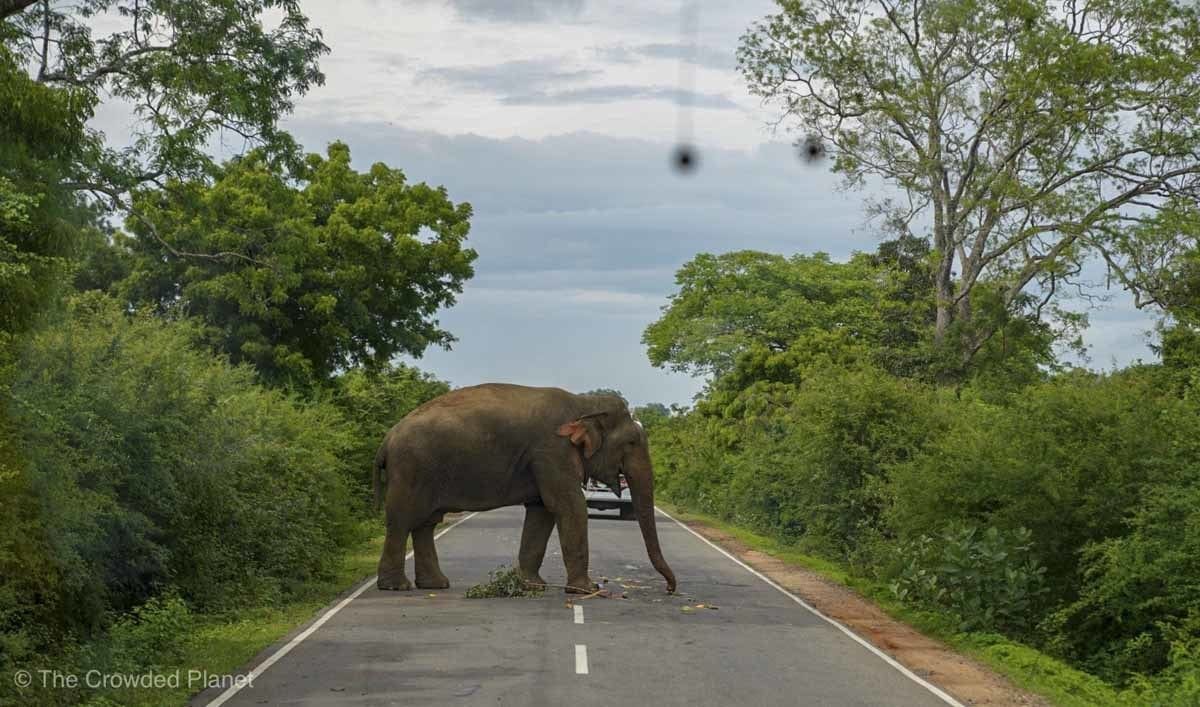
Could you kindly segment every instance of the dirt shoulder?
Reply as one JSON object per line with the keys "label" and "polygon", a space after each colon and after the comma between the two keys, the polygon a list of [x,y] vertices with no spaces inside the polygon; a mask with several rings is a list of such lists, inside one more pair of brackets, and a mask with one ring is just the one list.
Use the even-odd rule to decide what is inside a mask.
{"label": "dirt shoulder", "polygon": [[886,653],[917,675],[939,687],[967,705],[1050,705],[1044,698],[1017,688],[997,673],[890,616],[851,589],[833,582],[812,571],[786,562],[750,547],[730,534],[699,521],[679,519],[682,523],[734,555],[739,559]]}

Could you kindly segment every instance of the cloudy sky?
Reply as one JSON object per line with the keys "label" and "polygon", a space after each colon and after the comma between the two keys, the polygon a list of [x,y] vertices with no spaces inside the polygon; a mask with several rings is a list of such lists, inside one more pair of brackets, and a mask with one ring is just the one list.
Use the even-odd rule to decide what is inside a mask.
{"label": "cloudy sky", "polygon": [[[459,339],[451,351],[430,350],[418,364],[458,386],[497,380],[583,390],[599,387],[620,388],[632,402],[689,403],[703,381],[650,367],[640,338],[674,289],[674,272],[696,253],[751,248],[783,253],[825,251],[837,258],[876,247],[877,235],[863,215],[863,193],[840,193],[827,165],[809,166],[797,159],[785,133],[773,134],[766,125],[775,116],[749,95],[734,65],[738,36],[773,9],[766,0],[696,2],[691,45],[680,1],[504,0],[313,0],[302,4],[333,50],[321,63],[328,82],[301,99],[286,127],[314,152],[339,139],[348,143],[359,169],[379,160],[404,170],[410,179],[445,186],[453,200],[471,202],[475,211],[469,244],[479,252],[475,274],[456,305],[438,317]],[[1153,323],[1118,296],[1110,308],[1091,313],[1092,366],[1102,368],[1151,356],[1143,334]],[[699,171],[684,177],[670,169],[670,151],[680,136],[679,101],[691,104],[690,128],[701,157]]]}

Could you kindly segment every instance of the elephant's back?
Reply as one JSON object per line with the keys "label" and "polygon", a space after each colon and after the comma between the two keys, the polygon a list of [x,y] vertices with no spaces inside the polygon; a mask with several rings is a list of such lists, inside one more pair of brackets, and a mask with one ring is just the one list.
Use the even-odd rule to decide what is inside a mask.
{"label": "elephant's back", "polygon": [[482,444],[506,446],[506,436],[513,436],[513,444],[527,442],[528,438],[566,414],[556,415],[557,409],[568,410],[573,395],[559,388],[521,386],[513,384],[490,383],[456,389],[430,400],[413,410],[394,426],[389,434],[395,442],[421,443],[436,441],[446,444],[447,438],[459,440],[459,446]]}

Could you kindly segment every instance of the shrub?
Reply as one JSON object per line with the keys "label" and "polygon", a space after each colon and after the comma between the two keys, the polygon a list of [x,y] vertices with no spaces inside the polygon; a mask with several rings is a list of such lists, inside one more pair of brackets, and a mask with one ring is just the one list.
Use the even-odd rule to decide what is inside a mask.
{"label": "shrub", "polygon": [[1011,531],[1024,526],[1032,530],[1035,554],[1047,565],[1048,581],[1056,601],[1074,600],[1080,552],[1085,545],[1124,534],[1124,519],[1149,483],[1168,478],[1186,465],[1185,448],[1171,442],[1178,428],[1176,404],[1163,398],[1151,379],[1143,377],[1071,374],[1029,388],[1006,404],[986,403],[965,392],[962,400],[948,406],[947,428],[932,437],[911,460],[894,466],[886,489],[891,502],[887,521],[901,539],[937,534],[948,522],[959,522]]}
{"label": "shrub", "polygon": [[[1151,674],[1167,668],[1174,661],[1200,656],[1200,573],[1200,478],[1186,486],[1175,484],[1150,490],[1128,521],[1130,533],[1088,546],[1083,553],[1083,581],[1079,598],[1060,611],[1053,622],[1059,650],[1082,662],[1101,675],[1115,681],[1132,674]],[[1185,640],[1186,628],[1191,629],[1190,640]]]}
{"label": "shrub", "polygon": [[232,366],[193,346],[197,330],[187,321],[166,322],[146,316],[127,317],[110,300],[92,294],[74,301],[60,323],[32,336],[10,391],[15,428],[21,429],[18,444],[50,552],[68,625],[86,635],[102,628],[108,616],[141,605],[170,585],[200,609],[216,609],[247,600],[248,591],[260,599],[284,594],[306,580],[329,574],[356,532],[341,462],[350,439],[338,410],[327,404],[307,404],[257,385],[249,368]]}
{"label": "shrub", "polygon": [[961,631],[981,631],[1000,630],[1023,632],[1031,628],[1034,605],[1045,591],[1044,580],[1045,570],[1030,553],[1033,546],[1030,532],[1023,528],[1004,532],[992,526],[983,531],[976,526],[955,525],[947,528],[936,537],[925,535],[905,543],[899,549],[901,569],[891,588],[896,597],[904,602],[952,611],[959,618]]}
{"label": "shrub", "polygon": [[664,496],[787,542],[801,542],[843,559],[855,556],[880,537],[885,498],[880,495],[892,467],[911,458],[938,425],[935,393],[921,383],[894,378],[873,369],[847,370],[828,368],[814,372],[798,385],[760,385],[744,391],[722,416],[695,414],[673,418],[651,431],[651,447]]}

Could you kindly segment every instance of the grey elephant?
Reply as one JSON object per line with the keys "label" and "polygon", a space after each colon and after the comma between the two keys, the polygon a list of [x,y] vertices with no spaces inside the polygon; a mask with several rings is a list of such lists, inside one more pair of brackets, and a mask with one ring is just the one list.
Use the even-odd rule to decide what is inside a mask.
{"label": "grey elephant", "polygon": [[454,390],[417,407],[388,432],[377,454],[372,472],[376,500],[383,498],[386,512],[386,538],[379,564],[377,586],[386,590],[411,590],[405,567],[406,538],[412,534],[416,586],[424,589],[447,588],[450,583],[440,569],[433,539],[434,527],[448,512],[481,511],[521,504],[527,507],[518,558],[518,570],[524,581],[545,584],[539,573],[550,535],[557,525],[567,577],[567,592],[588,593],[597,589],[588,574],[587,508],[580,484],[594,478],[620,494],[619,474],[626,478],[650,562],[666,580],[668,592],[674,592],[677,580],[662,555],[655,524],[653,473],[646,435],[620,397],[607,395],[576,395],[560,389],[500,384],[486,384]]}

